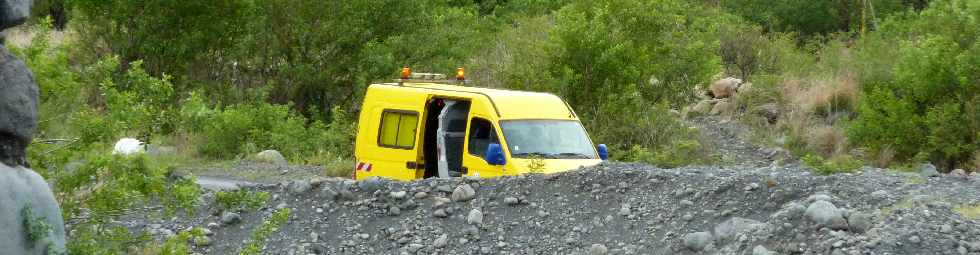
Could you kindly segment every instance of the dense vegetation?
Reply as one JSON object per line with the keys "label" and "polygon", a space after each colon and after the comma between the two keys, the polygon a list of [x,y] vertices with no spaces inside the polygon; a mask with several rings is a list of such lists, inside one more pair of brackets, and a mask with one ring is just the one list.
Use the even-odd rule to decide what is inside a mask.
{"label": "dense vegetation", "polygon": [[[562,96],[576,109],[596,143],[608,143],[618,159],[644,161],[668,167],[712,161],[711,148],[673,112],[693,102],[712,80],[731,75],[752,82],[753,87],[736,98],[742,122],[753,123],[760,142],[787,147],[820,172],[852,171],[864,161],[880,166],[930,161],[946,169],[980,170],[980,2],[964,0],[837,0],[833,1],[601,0],[439,0],[289,1],[216,0],[212,1],[41,0],[36,5],[30,44],[10,47],[31,66],[42,92],[40,133],[29,154],[37,170],[52,181],[67,216],[76,224],[70,248],[77,254],[121,254],[138,234],[107,226],[111,216],[139,201],[160,201],[176,210],[192,208],[198,192],[189,178],[172,178],[173,162],[241,159],[264,149],[279,149],[293,163],[322,165],[335,176],[349,173],[356,109],[368,83],[392,78],[401,66],[444,73],[464,65],[475,85],[551,92]],[[177,147],[177,155],[133,158],[107,155],[114,140],[126,136]],[[769,103],[784,109],[774,125],[751,113]],[[166,253],[183,247],[178,240],[146,248]]]}

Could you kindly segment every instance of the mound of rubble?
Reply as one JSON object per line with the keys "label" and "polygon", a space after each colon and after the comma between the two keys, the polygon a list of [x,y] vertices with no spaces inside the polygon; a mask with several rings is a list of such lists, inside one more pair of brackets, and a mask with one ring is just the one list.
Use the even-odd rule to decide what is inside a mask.
{"label": "mound of rubble", "polygon": [[795,166],[745,167],[693,167],[662,169],[640,164],[608,163],[555,175],[533,175],[482,180],[462,178],[398,182],[375,179],[358,182],[342,179],[318,179],[247,188],[268,191],[272,194],[264,209],[234,215],[204,205],[198,216],[151,222],[129,222],[130,227],[164,235],[191,227],[208,227],[209,239],[192,248],[202,254],[236,254],[253,231],[277,209],[292,208],[290,219],[269,237],[262,253],[269,254],[980,254],[980,224],[975,211],[980,204],[980,182],[977,177],[944,175],[931,176],[867,168],[860,173],[817,177]]}

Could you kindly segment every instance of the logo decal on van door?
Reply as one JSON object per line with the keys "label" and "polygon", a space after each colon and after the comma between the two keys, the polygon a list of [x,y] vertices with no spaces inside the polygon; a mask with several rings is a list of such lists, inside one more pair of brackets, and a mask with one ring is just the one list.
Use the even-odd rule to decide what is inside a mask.
{"label": "logo decal on van door", "polygon": [[372,167],[372,164],[366,163],[361,163],[359,162],[356,167],[356,170],[370,172]]}

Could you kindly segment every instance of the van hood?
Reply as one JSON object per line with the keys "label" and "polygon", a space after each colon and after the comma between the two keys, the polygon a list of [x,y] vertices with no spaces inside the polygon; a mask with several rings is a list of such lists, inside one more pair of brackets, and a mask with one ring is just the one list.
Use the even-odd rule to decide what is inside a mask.
{"label": "van hood", "polygon": [[[539,162],[543,163],[543,167],[541,167],[540,173],[548,174],[562,172],[576,169],[580,167],[585,167],[597,165],[603,161],[600,159],[540,159]],[[521,173],[529,173],[536,172],[531,170],[532,163],[532,159],[511,158],[512,164],[507,165],[512,165],[514,172]]]}

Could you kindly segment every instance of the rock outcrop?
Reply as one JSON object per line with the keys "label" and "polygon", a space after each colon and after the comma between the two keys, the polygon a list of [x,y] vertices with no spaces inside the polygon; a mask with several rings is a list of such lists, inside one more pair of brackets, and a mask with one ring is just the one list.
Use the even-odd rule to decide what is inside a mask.
{"label": "rock outcrop", "polygon": [[2,30],[19,25],[25,22],[29,15],[32,2],[31,0],[0,0],[0,30]]}
{"label": "rock outcrop", "polygon": [[12,166],[27,166],[24,153],[36,128],[37,118],[37,109],[39,93],[37,87],[33,81],[33,76],[22,61],[14,57],[4,46],[0,44],[0,159],[5,164]]}
{"label": "rock outcrop", "polygon": [[[45,180],[29,168],[25,153],[37,126],[37,112],[39,93],[32,74],[25,64],[10,53],[4,45],[0,44],[0,195],[0,230],[0,254],[63,254],[65,250],[65,227],[60,210],[53,193]],[[0,30],[12,27],[23,23],[29,15],[32,2],[28,0],[0,0]]]}

